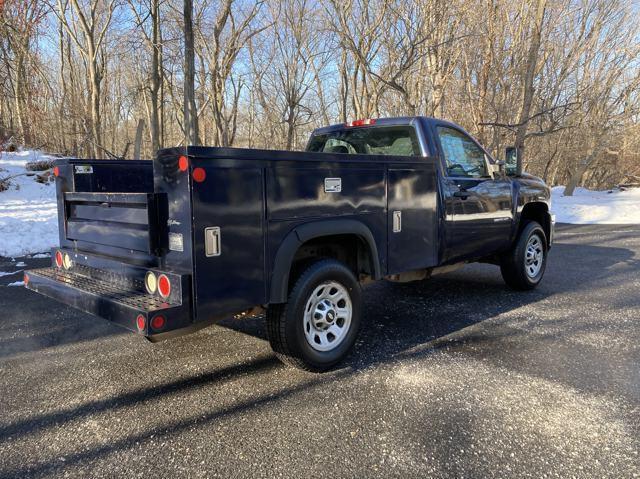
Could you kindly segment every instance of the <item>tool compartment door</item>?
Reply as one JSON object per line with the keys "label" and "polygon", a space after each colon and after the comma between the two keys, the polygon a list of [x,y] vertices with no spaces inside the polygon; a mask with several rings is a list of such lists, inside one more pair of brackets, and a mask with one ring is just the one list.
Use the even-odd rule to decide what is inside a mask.
{"label": "tool compartment door", "polygon": [[399,165],[388,168],[388,190],[387,194],[388,202],[387,230],[388,240],[388,273],[393,274],[435,266],[437,262],[437,234],[438,230],[437,203],[437,190],[435,165],[431,159],[425,158],[425,164],[418,166],[414,164],[405,168]]}

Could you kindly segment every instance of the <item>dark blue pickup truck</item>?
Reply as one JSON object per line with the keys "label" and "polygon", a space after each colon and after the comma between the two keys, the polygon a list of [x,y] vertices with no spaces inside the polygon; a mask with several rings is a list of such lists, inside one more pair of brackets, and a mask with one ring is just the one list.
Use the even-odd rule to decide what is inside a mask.
{"label": "dark blue pickup truck", "polygon": [[153,161],[59,160],[55,167],[59,222],[60,247],[52,250],[52,267],[27,271],[25,281],[27,288],[121,325],[153,341],[189,332],[235,314],[265,308],[268,336],[275,353],[286,363],[314,371],[326,370],[341,360],[353,345],[361,323],[362,301],[361,284],[374,280],[408,281],[424,279],[475,260],[499,265],[506,284],[521,291],[535,287],[541,280],[553,234],[549,188],[539,179],[523,173],[508,162],[496,162],[466,131],[450,122],[424,117],[361,120],[314,130],[305,152],[199,147],[162,149]]}

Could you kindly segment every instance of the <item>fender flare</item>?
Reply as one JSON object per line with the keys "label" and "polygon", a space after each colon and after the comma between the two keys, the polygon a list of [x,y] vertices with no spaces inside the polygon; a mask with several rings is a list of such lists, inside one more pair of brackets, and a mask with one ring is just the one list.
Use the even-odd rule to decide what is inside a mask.
{"label": "fender flare", "polygon": [[310,222],[297,226],[287,234],[277,251],[273,264],[270,286],[269,303],[283,303],[287,302],[289,275],[294,256],[302,244],[312,239],[327,236],[350,234],[356,235],[368,246],[372,261],[373,276],[376,280],[381,278],[380,260],[376,243],[370,230],[366,225],[359,221],[351,219],[331,219]]}

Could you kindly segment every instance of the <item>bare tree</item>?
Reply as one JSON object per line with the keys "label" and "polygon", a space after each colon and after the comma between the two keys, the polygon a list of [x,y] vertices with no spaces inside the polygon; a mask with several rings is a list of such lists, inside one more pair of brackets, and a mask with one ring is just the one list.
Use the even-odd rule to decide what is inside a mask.
{"label": "bare tree", "polygon": [[187,144],[195,145],[199,145],[198,118],[195,97],[195,64],[194,43],[193,20],[193,0],[184,0],[184,103],[184,131]]}
{"label": "bare tree", "polygon": [[101,105],[101,87],[105,72],[105,66],[101,52],[102,47],[115,10],[117,6],[117,0],[89,0],[81,5],[79,0],[58,0],[58,6],[57,13],[62,24],[77,46],[84,59],[87,70],[90,91],[91,128],[95,154],[96,158],[102,156],[102,134],[100,109]]}

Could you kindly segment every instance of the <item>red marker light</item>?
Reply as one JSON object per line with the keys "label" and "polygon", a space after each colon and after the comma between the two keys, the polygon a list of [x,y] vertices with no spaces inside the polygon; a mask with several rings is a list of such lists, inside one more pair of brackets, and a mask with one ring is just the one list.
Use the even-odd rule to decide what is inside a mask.
{"label": "red marker light", "polygon": [[188,169],[189,165],[188,158],[185,156],[180,156],[179,159],[178,164],[179,170],[184,172],[185,171]]}
{"label": "red marker light", "polygon": [[24,279],[23,279],[25,286],[29,284],[30,279],[27,273],[24,273]]}
{"label": "red marker light", "polygon": [[59,167],[57,166],[56,165],[53,169],[53,173],[55,177],[58,177],[59,175]]}
{"label": "red marker light", "polygon": [[158,290],[160,294],[163,298],[167,298],[170,294],[171,291],[171,287],[170,282],[168,278],[165,274],[161,274],[158,278]]}
{"label": "red marker light", "polygon": [[198,168],[194,168],[192,175],[194,181],[200,183],[204,181],[206,177],[206,173],[204,169],[199,167]]}
{"label": "red marker light", "polygon": [[61,268],[63,264],[63,257],[61,251],[56,251],[55,258],[56,267]]}
{"label": "red marker light", "polygon": [[157,315],[152,319],[151,324],[152,328],[155,330],[159,330],[163,329],[166,323],[165,317],[161,315]]}
{"label": "red marker light", "polygon": [[360,119],[345,124],[346,127],[353,127],[366,126],[373,125],[377,122],[376,121],[375,119]]}
{"label": "red marker light", "polygon": [[144,316],[141,314],[140,313],[137,317],[136,321],[138,330],[142,331],[143,329],[144,331],[146,321]]}

